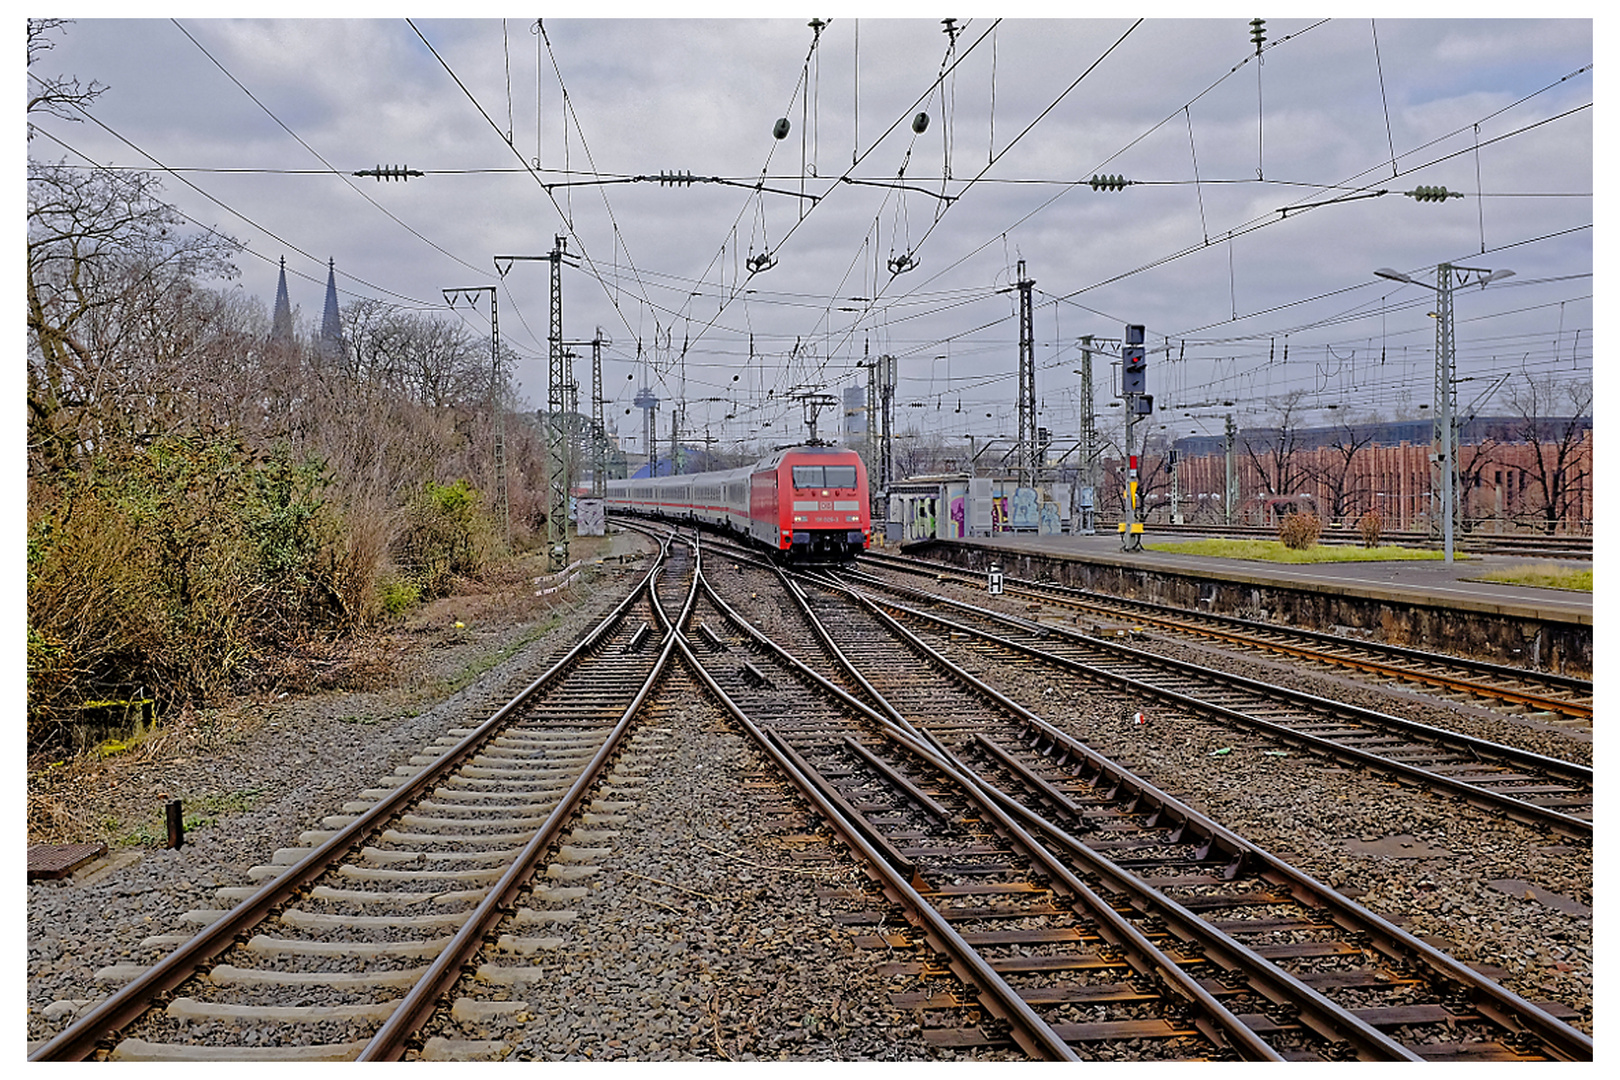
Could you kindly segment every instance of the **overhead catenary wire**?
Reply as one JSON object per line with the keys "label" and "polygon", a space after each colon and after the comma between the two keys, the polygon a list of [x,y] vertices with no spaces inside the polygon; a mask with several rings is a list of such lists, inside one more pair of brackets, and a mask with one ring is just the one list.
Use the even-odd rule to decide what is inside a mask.
{"label": "overhead catenary wire", "polygon": [[[75,106],[84,114],[85,118],[152,163],[153,167],[176,179],[214,205],[278,243],[315,263],[325,265],[325,261],[180,175],[173,172],[160,160],[82,108]],[[345,272],[343,276],[381,295],[392,296],[414,307],[423,308],[441,306],[399,293]],[[94,160],[57,136],[36,126],[35,133],[56,143],[94,166]],[[190,215],[182,215],[210,232],[218,232],[214,227],[203,224]]]}
{"label": "overhead catenary wire", "polygon": [[[891,288],[883,295],[874,299],[877,288],[868,286],[860,280],[861,273],[847,273],[848,285],[838,284],[835,288],[823,290],[817,286],[803,292],[811,293],[825,293],[824,301],[820,303],[813,297],[803,303],[806,319],[814,318],[823,325],[816,327],[815,338],[818,354],[824,361],[833,350],[826,347],[826,342],[835,339],[849,321],[839,310],[849,305],[835,299],[844,293],[861,297],[856,306],[864,305],[869,309],[870,315],[865,321],[865,325],[871,327],[875,331],[884,328],[882,332],[889,333],[889,315],[904,319],[914,319],[908,324],[912,331],[926,330],[930,328],[927,313],[931,310],[941,313],[952,309],[939,306],[932,302],[919,296],[918,300],[906,299],[911,295],[906,290]],[[718,278],[718,294],[715,275],[711,272],[706,279],[700,278],[694,280],[701,282],[692,291],[702,290],[706,297],[692,300],[685,310],[690,312],[695,322],[702,322],[708,312],[701,312],[703,307],[714,302],[717,295],[736,291],[738,299],[743,299],[744,303],[733,308],[731,313],[734,317],[728,319],[723,315],[714,324],[711,334],[714,339],[729,339],[732,335],[741,333],[750,328],[745,317],[750,303],[754,303],[755,323],[762,310],[779,302],[761,298],[758,291],[751,293],[744,293],[737,289],[740,283],[741,273],[731,273],[729,270]],[[628,253],[621,254],[619,246],[624,243],[629,243],[632,248],[639,246],[634,243],[636,230],[632,227],[620,230],[616,222],[615,227],[615,243],[611,258],[605,261],[600,258],[602,252],[596,252],[596,268],[605,284],[612,285],[619,280],[617,276],[626,272],[627,267],[634,265],[634,260],[627,257]],[[555,180],[565,180],[571,183],[591,183],[610,178],[605,174],[595,174],[588,170],[584,162],[580,160],[581,155],[576,152],[574,156],[577,164],[577,169],[571,169],[566,177],[559,173],[539,172],[540,179],[547,182]],[[665,307],[680,307],[685,301],[674,291],[665,291],[650,278],[646,278],[642,288],[647,298]],[[945,336],[941,333],[919,333],[905,334],[906,326],[894,324],[891,331],[900,334],[896,339],[904,349],[926,349],[928,345],[921,343],[924,339],[939,340]],[[1033,177],[985,176],[981,182],[987,184],[1027,183],[1031,184],[1056,182]],[[852,265],[859,269],[864,266],[870,268],[873,245],[870,237],[860,239],[862,250],[866,252],[864,260],[859,250],[852,257]],[[728,268],[740,260],[740,251],[736,239],[732,236],[723,246],[726,253],[725,260]],[[938,179],[924,177],[922,170],[913,169],[908,173],[920,183],[939,187]],[[1223,182],[1216,179],[1202,177],[1195,166],[1194,176],[1190,182],[1196,185]],[[730,346],[730,340],[715,340],[710,342],[715,350],[716,355]],[[629,305],[635,301],[631,289],[627,289],[621,302],[627,305],[624,310],[629,313]],[[584,234],[594,236],[586,218],[580,218],[580,231]],[[1470,194],[1477,198],[1485,197],[1487,193],[1481,190],[1482,185],[1476,183],[1476,191]],[[1172,175],[1159,182],[1168,184],[1182,182]],[[1111,299],[1107,302],[1094,304],[1098,307],[1112,307],[1117,302]],[[828,319],[831,319],[831,325],[834,332],[830,337],[825,334]],[[958,232],[957,225],[965,225],[966,222],[957,220],[949,231],[953,233]],[[766,343],[766,337],[762,335],[760,339],[762,351],[772,347]],[[851,169],[851,179],[859,178],[860,169]],[[615,205],[621,216],[621,220],[628,222],[622,215],[625,208],[621,205]],[[879,151],[880,155],[894,144],[892,140]],[[594,246],[602,247],[601,237],[596,237]],[[866,89],[870,101],[871,82],[869,78]],[[574,103],[582,108],[586,101],[582,98]],[[872,39],[869,32],[867,36],[869,46],[877,39]],[[1369,114],[1374,107],[1369,99],[1367,103]],[[1212,223],[1206,220],[1204,225],[1206,233]],[[1235,328],[1242,329],[1248,324],[1238,323]],[[499,78],[497,74],[492,71],[487,74],[495,77],[492,81]],[[1501,197],[1510,197],[1510,193],[1496,193]],[[666,314],[660,316],[668,323],[670,316]],[[632,323],[638,317],[632,312],[630,316]],[[1205,115],[1201,114],[1201,122],[1208,123]],[[831,357],[835,361],[841,361],[841,357],[835,355]],[[1572,193],[1560,192],[1548,194],[1567,195]],[[1276,84],[1274,79],[1274,96],[1278,93]],[[1481,141],[1488,132],[1481,131]],[[835,210],[826,216],[837,216]],[[695,352],[701,346],[693,346],[695,360]],[[1006,161],[1012,162],[1013,158],[1010,154]],[[767,324],[760,324],[760,329],[765,329]],[[1108,258],[1104,263],[1117,261]],[[599,153],[603,149],[599,146],[595,146]],[[622,197],[614,200],[615,204],[621,201]],[[1074,299],[1083,301],[1085,297],[1078,297]],[[959,167],[961,158],[954,163]],[[443,170],[447,173],[460,170]],[[694,334],[698,331],[699,327],[694,327]],[[914,282],[908,281],[904,285],[910,285]],[[433,230],[424,230],[431,235]],[[939,172],[939,177],[943,178],[943,172]],[[1043,356],[1047,346],[1043,345]],[[1569,350],[1565,350],[1566,361]],[[808,334],[806,338],[807,344],[810,339]],[[1211,202],[1212,208],[1218,204]],[[503,297],[503,307],[507,305]],[[592,139],[593,144],[600,140]],[[795,303],[790,300],[782,303]],[[576,91],[583,88],[575,86]],[[771,236],[773,241],[779,237]],[[1208,162],[1199,162],[1200,166]],[[1514,197],[1520,193],[1511,193]],[[955,236],[949,238],[954,242]],[[1054,316],[1058,309],[1054,308]],[[565,46],[570,43],[562,42]],[[939,327],[942,331],[947,328]],[[478,170],[466,170],[472,172]],[[1268,321],[1263,319],[1256,321]]]}

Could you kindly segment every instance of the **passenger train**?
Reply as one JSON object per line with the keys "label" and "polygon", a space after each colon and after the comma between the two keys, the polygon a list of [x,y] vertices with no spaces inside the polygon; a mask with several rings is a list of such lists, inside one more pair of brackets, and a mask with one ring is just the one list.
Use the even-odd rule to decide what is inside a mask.
{"label": "passenger train", "polygon": [[607,481],[607,509],[680,521],[701,522],[738,534],[794,562],[845,562],[853,559],[870,544],[869,490],[865,464],[856,452],[831,446],[803,445],[780,450],[751,466],[736,469],[675,476]]}

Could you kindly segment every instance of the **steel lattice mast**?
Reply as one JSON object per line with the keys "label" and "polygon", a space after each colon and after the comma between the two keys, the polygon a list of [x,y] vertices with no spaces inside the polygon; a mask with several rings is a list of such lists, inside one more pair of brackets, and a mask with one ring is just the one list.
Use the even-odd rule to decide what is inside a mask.
{"label": "steel lattice mast", "polygon": [[548,494],[547,507],[547,539],[554,570],[567,563],[567,537],[568,485],[565,419],[572,380],[563,339],[563,322],[561,269],[566,252],[566,237],[557,234],[555,249],[546,257],[551,261],[548,388],[548,416],[545,432]]}
{"label": "steel lattice mast", "polygon": [[1018,463],[1021,485],[1032,486],[1038,482],[1036,422],[1037,418],[1036,405],[1033,337],[1032,290],[1035,282],[1025,278],[1025,261],[1018,261],[1019,318]]}

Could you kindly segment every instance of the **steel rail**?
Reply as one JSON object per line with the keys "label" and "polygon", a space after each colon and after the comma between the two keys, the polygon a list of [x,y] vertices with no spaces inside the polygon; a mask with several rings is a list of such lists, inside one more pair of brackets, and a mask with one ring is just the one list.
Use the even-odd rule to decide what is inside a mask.
{"label": "steel rail", "polygon": [[[1231,1048],[1250,1060],[1283,1060],[1281,1055],[1130,922],[1075,875],[980,791],[980,782],[969,768],[948,750],[902,717],[899,725],[884,718],[881,727],[895,742],[916,752],[973,799],[1015,847],[1042,864],[1050,877],[1060,879],[1106,929],[1101,936],[1136,959],[1133,967],[1145,975],[1156,975],[1172,991],[1193,1005],[1201,1017],[1196,1026],[1217,1045]],[[706,584],[711,598],[725,616],[751,632],[757,642],[848,704],[856,704],[864,715],[873,716],[872,710],[757,631]],[[917,911],[933,931],[937,920],[949,930],[947,952],[967,949],[972,958],[980,957],[930,904]],[[872,691],[888,713],[901,716],[882,695]],[[820,623],[805,605],[803,609],[814,625]],[[861,826],[851,823],[848,827],[863,833]],[[1021,997],[1017,998],[1022,1009],[1029,1009]],[[706,671],[705,678],[718,688]]]}
{"label": "steel rail", "polygon": [[[1353,640],[1306,627],[1281,627],[1241,618],[1189,610],[1150,601],[1105,596],[1092,598],[1069,586],[1037,586],[1013,578],[1005,583],[1006,592],[1045,603],[1080,610],[1094,610],[1119,618],[1121,607],[1129,619],[1183,633],[1377,675],[1490,697],[1531,708],[1591,720],[1593,705],[1505,685],[1468,681],[1472,676],[1520,682],[1538,681],[1553,689],[1591,697],[1592,681],[1552,672],[1535,672],[1494,662],[1431,652],[1400,645]],[[1385,655],[1413,663],[1425,663],[1464,671],[1468,676],[1452,676],[1408,668],[1374,658],[1351,655],[1355,651]],[[850,575],[863,577],[878,586],[932,599],[943,599],[854,570]],[[933,572],[887,556],[872,561],[911,573]],[[1317,649],[1273,639],[1279,635],[1316,643]],[[966,575],[957,575],[957,581],[973,584]]]}
{"label": "steel rail", "polygon": [[[1015,641],[893,601],[872,599],[843,584],[829,586],[845,589],[863,602],[897,611],[947,629],[983,639],[1074,672],[1195,711],[1212,714],[1344,762],[1380,769],[1412,782],[1439,789],[1485,808],[1502,812],[1523,824],[1547,827],[1576,838],[1589,839],[1595,830],[1593,822],[1358,748],[1306,733],[1241,711]],[[1288,688],[1181,663],[1101,639],[1072,634],[1063,628],[1044,627],[1042,632],[1072,636],[1089,648],[1105,648],[1139,662],[1205,678],[1215,675],[1222,681],[1261,695],[1352,718],[1358,722],[1397,729],[1407,736],[1453,749],[1460,746],[1484,760],[1492,757],[1520,767],[1535,768],[1576,783],[1592,784],[1590,768],[1333,701]],[[951,601],[944,602],[1002,622],[1016,624],[1022,620]]]}
{"label": "steel rail", "polygon": [[[1476,1006],[1508,1030],[1527,1029],[1569,1061],[1592,1060],[1593,1039],[1365,908],[1347,901],[1341,894],[1105,758],[975,676],[957,666],[866,599],[870,609],[907,643],[1014,715],[1049,742],[1048,749],[1062,748],[1066,755],[1087,762],[1133,788],[1159,806],[1244,859],[1248,859],[1314,894],[1321,902],[1391,946],[1391,951],[1408,955],[1441,976],[1469,988]],[[1137,879],[1024,805],[986,784],[987,791],[1012,811],[1055,837],[1062,847],[1125,882],[1138,881],[1130,890],[1157,907],[1182,909],[1178,903]],[[1327,1001],[1335,1024],[1348,1015],[1355,1042],[1370,1037],[1372,1047],[1400,1045],[1307,986],[1307,1000]],[[1285,986],[1299,981],[1277,968]],[[905,742],[905,736],[891,729],[889,738]],[[930,753],[925,747],[916,746],[917,753]],[[1242,953],[1251,951],[1233,940]],[[1261,959],[1266,968],[1276,967]]]}
{"label": "steel rail", "polygon": [[[981,1004],[1011,1023],[1015,1039],[1031,1056],[1066,1061],[1082,1060],[985,960],[916,889],[906,874],[897,872],[855,823],[848,819],[823,791],[784,750],[787,745],[771,732],[758,726],[718,682],[692,650],[684,637],[676,636],[679,648],[695,675],[762,750],[844,840],[884,882],[890,893],[925,923],[930,938],[942,944],[963,968],[957,975],[981,988]],[[856,701],[839,689],[846,704]],[[857,703],[862,711],[870,714],[870,707]]]}
{"label": "steel rail", "polygon": [[[1185,909],[1181,905],[1083,845],[1073,853],[1098,872],[1128,886],[1129,891],[1141,901],[1143,910],[1157,909],[1175,913],[1184,931],[1196,926],[1199,937],[1214,939],[1227,967],[1246,970],[1272,992],[1261,991],[1268,999],[1302,1004],[1302,1018],[1308,1017],[1318,1034],[1353,1044],[1359,1053],[1375,1060],[1419,1060],[1418,1056],[1307,985]],[[996,789],[929,732],[927,747],[891,730],[888,737],[905,745],[939,769],[982,791],[980,802],[990,798],[1020,817],[1070,842],[1079,843],[1038,814]],[[1038,718],[953,663],[895,623],[903,639],[936,663],[956,670],[958,676],[1026,721]],[[813,626],[863,684],[870,686],[836,646],[796,585],[794,591]],[[1076,810],[1061,793],[1035,777],[1033,785],[1042,795]],[[886,709],[899,717],[899,711],[875,687],[870,690]],[[1234,1014],[1233,1019],[1245,1031],[1250,1031]],[[1194,979],[1185,980],[1204,992]]]}
{"label": "steel rail", "polygon": [[474,752],[496,730],[531,697],[556,680],[603,640],[652,580],[658,568],[657,564],[606,618],[561,659],[453,747],[398,785],[392,792],[221,917],[91,1009],[29,1055],[28,1061],[84,1060],[147,1011],[159,999],[181,985],[237,941],[237,937],[304,888],[383,823]]}
{"label": "steel rail", "polygon": [[[1581,783],[1592,784],[1593,774],[1591,767],[1424,724],[1404,718],[1330,700],[1301,691],[1231,673],[1212,671],[1207,667],[1140,650],[1107,638],[1084,634],[1062,626],[1048,626],[955,599],[903,590],[928,602],[964,611],[1042,636],[1053,636],[1085,647],[1112,652],[1139,663],[1185,673],[1214,674],[1221,681],[1268,696],[1279,696],[1315,707],[1331,707],[1335,712],[1383,727],[1396,729],[1416,738],[1465,746],[1478,757],[1504,760],[1518,767],[1534,768]],[[1044,657],[1054,656],[960,623],[950,622],[933,613],[890,601],[881,601],[888,607],[963,632]]]}
{"label": "steel rail", "polygon": [[[359,1054],[357,1061],[396,1061],[402,1059],[411,1041],[463,974],[464,965],[483,945],[486,934],[512,910],[515,899],[537,871],[540,858],[560,832],[617,751],[620,742],[665,671],[679,636],[667,624],[664,644],[644,682],[597,751],[532,838]],[[662,619],[664,614],[656,598],[656,578],[666,565],[667,541],[659,561],[647,578],[655,614]],[[696,570],[683,615],[689,612],[697,594]]]}

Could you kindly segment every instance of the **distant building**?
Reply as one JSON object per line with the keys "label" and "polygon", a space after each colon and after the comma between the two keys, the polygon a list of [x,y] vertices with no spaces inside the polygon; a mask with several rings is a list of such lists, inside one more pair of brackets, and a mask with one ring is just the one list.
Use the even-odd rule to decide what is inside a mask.
{"label": "distant building", "polygon": [[[336,356],[342,353],[342,331],[335,279],[335,259],[329,259],[328,276],[321,330],[315,342],[316,347],[324,356]],[[280,261],[277,290],[273,312],[270,339],[274,343],[291,344],[295,339],[293,317],[286,275],[286,260],[283,256]]]}
{"label": "distant building", "polygon": [[285,256],[280,259],[280,269],[270,337],[273,342],[291,343],[293,337],[293,324],[285,268]]}

